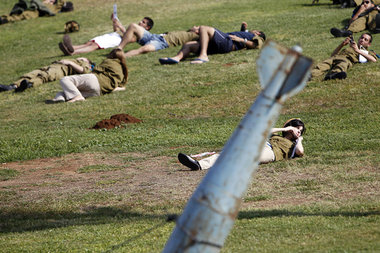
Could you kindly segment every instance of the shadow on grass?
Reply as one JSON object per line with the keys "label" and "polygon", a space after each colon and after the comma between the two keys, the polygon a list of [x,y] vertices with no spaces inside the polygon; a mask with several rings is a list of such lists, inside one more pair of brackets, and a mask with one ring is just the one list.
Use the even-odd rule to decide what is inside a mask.
{"label": "shadow on grass", "polygon": [[141,220],[152,219],[156,219],[160,220],[164,223],[174,221],[177,216],[173,214],[163,215],[145,214],[128,211],[113,207],[103,207],[101,208],[94,208],[88,211],[82,213],[68,212],[29,212],[23,211],[19,212],[15,211],[5,214],[0,209],[0,233],[20,233],[24,232],[42,230],[72,226],[89,225],[96,225],[112,223],[126,219]]}
{"label": "shadow on grass", "polygon": [[312,4],[312,0],[310,3],[300,4],[294,4],[296,5],[309,7],[320,6],[332,6],[330,7],[334,6],[333,4],[329,3],[318,3]]}
{"label": "shadow on grass", "polygon": [[335,217],[339,216],[346,217],[364,217],[374,215],[380,215],[380,210],[363,212],[357,211],[348,212],[342,211],[319,212],[306,212],[298,211],[294,212],[285,210],[279,210],[276,209],[272,210],[267,210],[259,211],[261,210],[251,211],[241,211],[238,216],[238,219],[249,219],[260,218],[283,217],[301,217],[316,216]]}
{"label": "shadow on grass", "polygon": [[[176,214],[157,215],[153,214],[147,214],[123,210],[124,209],[113,207],[104,207],[100,208],[93,208],[90,210],[82,213],[68,212],[47,212],[43,213],[33,212],[20,212],[14,211],[8,214],[3,214],[0,209],[0,233],[18,233],[30,231],[44,230],[48,229],[72,226],[89,225],[95,225],[112,223],[126,219],[140,220],[155,219],[159,220],[163,223],[175,221],[178,218]],[[241,211],[237,218],[242,219],[267,218],[276,217],[298,217],[317,216],[334,217],[338,216],[347,217],[364,217],[374,215],[380,215],[380,210],[368,211],[363,212],[359,211],[345,212],[347,211],[313,212],[291,211],[284,210],[275,209],[271,210],[267,210]]]}

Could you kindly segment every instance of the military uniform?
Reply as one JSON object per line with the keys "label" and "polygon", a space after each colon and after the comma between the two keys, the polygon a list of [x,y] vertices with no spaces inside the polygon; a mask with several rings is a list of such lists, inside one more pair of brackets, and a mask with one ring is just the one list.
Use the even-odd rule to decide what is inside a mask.
{"label": "military uniform", "polygon": [[61,101],[65,101],[70,100],[76,97],[81,95],[85,98],[99,95],[109,93],[119,87],[124,87],[127,82],[128,74],[124,75],[122,65],[120,59],[106,59],[94,68],[92,73],[79,75],[74,75],[63,77],[60,81],[63,91],[58,93],[53,100],[54,102]]}
{"label": "military uniform", "polygon": [[[25,79],[29,82],[35,87],[41,84],[58,80],[65,76],[71,75],[78,74],[72,67],[58,62],[51,63],[52,64],[30,72],[20,77],[21,78],[12,84],[19,87],[21,82]],[[81,59],[71,59],[71,61],[84,68],[84,72],[82,73],[87,73],[91,72],[91,67],[89,63]]]}
{"label": "military uniform", "polygon": [[[354,0],[354,1],[358,7],[363,1],[361,0]],[[375,5],[379,5],[380,4],[380,0],[373,0],[373,2]]]}
{"label": "military uniform", "polygon": [[288,139],[278,135],[274,135],[269,139],[269,143],[271,144],[273,152],[275,156],[275,161],[278,161],[286,159],[290,159],[292,155],[292,152],[295,146],[295,142],[292,141]]}
{"label": "military uniform", "polygon": [[347,30],[352,32],[354,33],[362,31],[367,29],[372,31],[376,29],[376,15],[380,12],[376,9],[371,11],[367,14],[358,18],[351,23],[347,29]]}
{"label": "military uniform", "polygon": [[105,60],[93,69],[93,73],[97,78],[99,82],[100,86],[100,89],[102,93],[103,94],[112,92],[115,88],[120,87],[124,87],[127,82],[127,80],[128,76],[124,76],[124,75],[121,63],[119,59],[105,59]]}
{"label": "military uniform", "polygon": [[45,6],[40,0],[19,0],[19,2],[15,4],[12,10],[9,15],[2,15],[1,17],[2,23],[13,22],[28,19],[32,19],[36,18],[40,16],[53,16],[60,11],[63,5],[64,5],[64,1],[58,0],[54,5],[50,4]]}
{"label": "military uniform", "polygon": [[[276,161],[284,160],[293,158],[292,155],[296,143],[290,140],[279,135],[273,135],[264,147],[262,151],[259,159],[261,163],[266,163]],[[221,154],[217,153],[211,156],[198,161],[201,170],[206,170],[212,167],[215,163],[220,155]]]}
{"label": "military uniform", "polygon": [[169,46],[170,47],[175,47],[180,45],[184,45],[187,42],[191,41],[195,41],[199,39],[199,35],[193,32],[187,31],[176,31],[172,32],[169,32],[163,35],[163,37]]}
{"label": "military uniform", "polygon": [[[353,64],[358,63],[359,63],[359,54],[355,52],[353,48],[349,47],[341,51],[336,55],[327,59],[320,63],[315,66],[312,71],[312,77],[314,77],[322,75],[326,72],[331,71],[331,73],[345,72],[350,68],[351,68]],[[369,54],[374,57],[377,58],[375,53],[372,51],[368,51]]]}

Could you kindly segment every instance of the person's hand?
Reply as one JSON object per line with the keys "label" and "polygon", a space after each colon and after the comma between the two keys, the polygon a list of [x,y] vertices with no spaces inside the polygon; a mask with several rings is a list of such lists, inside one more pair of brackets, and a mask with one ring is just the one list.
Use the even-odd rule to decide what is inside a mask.
{"label": "person's hand", "polygon": [[353,40],[350,44],[350,47],[354,49],[356,53],[357,52],[359,51],[359,49],[357,43],[354,41]]}
{"label": "person's hand", "polygon": [[361,4],[359,9],[358,12],[361,13],[363,12],[368,8],[364,5],[366,4]]}
{"label": "person's hand", "polygon": [[350,42],[351,38],[349,37],[348,37],[342,42],[343,46],[350,44]]}
{"label": "person's hand", "polygon": [[256,36],[262,35],[261,34],[261,32],[256,30],[254,30],[250,32]]}
{"label": "person's hand", "polygon": [[298,129],[298,128],[290,126],[287,127],[283,130],[286,132],[290,132],[294,137],[295,138],[297,139],[298,138],[301,136],[301,130]]}
{"label": "person's hand", "polygon": [[244,39],[241,38],[237,36],[233,35],[229,35],[230,38],[234,41],[240,42],[244,42]]}

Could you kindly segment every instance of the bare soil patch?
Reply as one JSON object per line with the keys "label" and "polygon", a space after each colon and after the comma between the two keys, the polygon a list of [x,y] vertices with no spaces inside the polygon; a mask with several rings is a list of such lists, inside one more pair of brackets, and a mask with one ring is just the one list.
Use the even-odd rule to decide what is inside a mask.
{"label": "bare soil patch", "polygon": [[[71,200],[78,201],[77,207],[121,205],[139,208],[168,205],[183,206],[201,181],[207,171],[190,171],[179,163],[176,157],[157,156],[138,153],[105,154],[101,153],[86,153],[82,154],[72,154],[61,157],[38,159],[29,161],[5,163],[0,165],[0,169],[11,169],[19,172],[18,176],[5,181],[0,181],[0,203],[3,208],[9,210],[24,203],[43,203],[50,199],[54,202]],[[358,198],[371,198],[378,199],[380,194],[378,190],[380,188],[379,171],[370,167],[357,169],[358,176],[365,175],[374,179],[370,184],[357,183],[343,184],[334,181],[328,173],[321,173],[318,168],[310,168],[306,171],[301,169],[287,168],[275,169],[267,166],[258,168],[243,203],[243,208],[278,208],[282,206],[296,205],[326,201],[337,202]],[[103,195],[103,198],[88,198],[95,194]],[[90,168],[88,172],[83,172],[83,168]]]}
{"label": "bare soil patch", "polygon": [[111,129],[117,127],[123,127],[123,124],[142,123],[142,120],[136,118],[130,115],[126,114],[117,114],[111,116],[110,119],[105,119],[98,122],[91,128],[94,129]]}

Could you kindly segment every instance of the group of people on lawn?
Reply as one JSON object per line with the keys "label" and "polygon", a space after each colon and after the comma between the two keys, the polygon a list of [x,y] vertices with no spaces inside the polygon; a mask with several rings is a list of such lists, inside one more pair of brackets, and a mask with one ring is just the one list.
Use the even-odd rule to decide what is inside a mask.
{"label": "group of people on lawn", "polygon": [[[145,17],[138,23],[132,23],[125,28],[120,22],[118,18],[111,15],[114,32],[98,36],[81,45],[73,45],[70,37],[66,34],[58,46],[65,56],[91,52],[99,49],[114,48],[105,60],[98,65],[83,57],[75,59],[66,59],[54,62],[50,65],[28,73],[24,75],[18,80],[9,85],[0,85],[0,91],[16,90],[14,92],[21,92],[28,88],[37,86],[43,83],[59,80],[63,91],[58,93],[50,102],[72,102],[83,101],[88,97],[97,96],[115,91],[124,90],[128,79],[128,70],[125,58],[160,50],[170,47],[183,46],[174,57],[160,58],[159,63],[164,64],[178,64],[193,53],[199,56],[189,63],[194,64],[202,64],[208,62],[210,54],[222,54],[244,49],[260,49],[266,39],[265,33],[258,30],[247,30],[247,23],[243,22],[240,31],[225,33],[213,27],[207,26],[194,26],[186,31],[175,31],[162,34],[154,34],[150,32],[154,24],[151,18]],[[333,52],[330,58],[314,66],[312,70],[312,78],[325,74],[325,80],[334,79],[343,79],[347,77],[347,71],[354,63],[377,62],[377,56],[374,52],[369,50],[372,40],[372,35],[366,32],[361,35],[357,42],[353,41],[352,34],[367,29],[374,31],[380,26],[379,8],[373,0],[364,0],[355,10],[346,29],[331,28],[331,33],[336,37],[346,37]],[[280,160],[293,158],[304,154],[302,142],[305,125],[300,119],[291,119],[284,124],[283,128],[273,128],[273,135],[264,147],[260,161],[264,163]],[[187,155],[181,153],[177,156],[181,163],[193,170],[207,169],[213,164],[218,156],[217,154],[205,159],[198,161]],[[17,15],[15,13],[1,16],[0,25],[28,18],[25,12]],[[63,6],[63,0],[46,0],[42,3],[38,0],[29,0],[31,4],[37,2],[37,4],[56,5]],[[138,42],[142,47],[124,52],[125,45]],[[18,4],[27,2],[27,0],[19,0]],[[282,135],[276,135],[281,131]]]}

